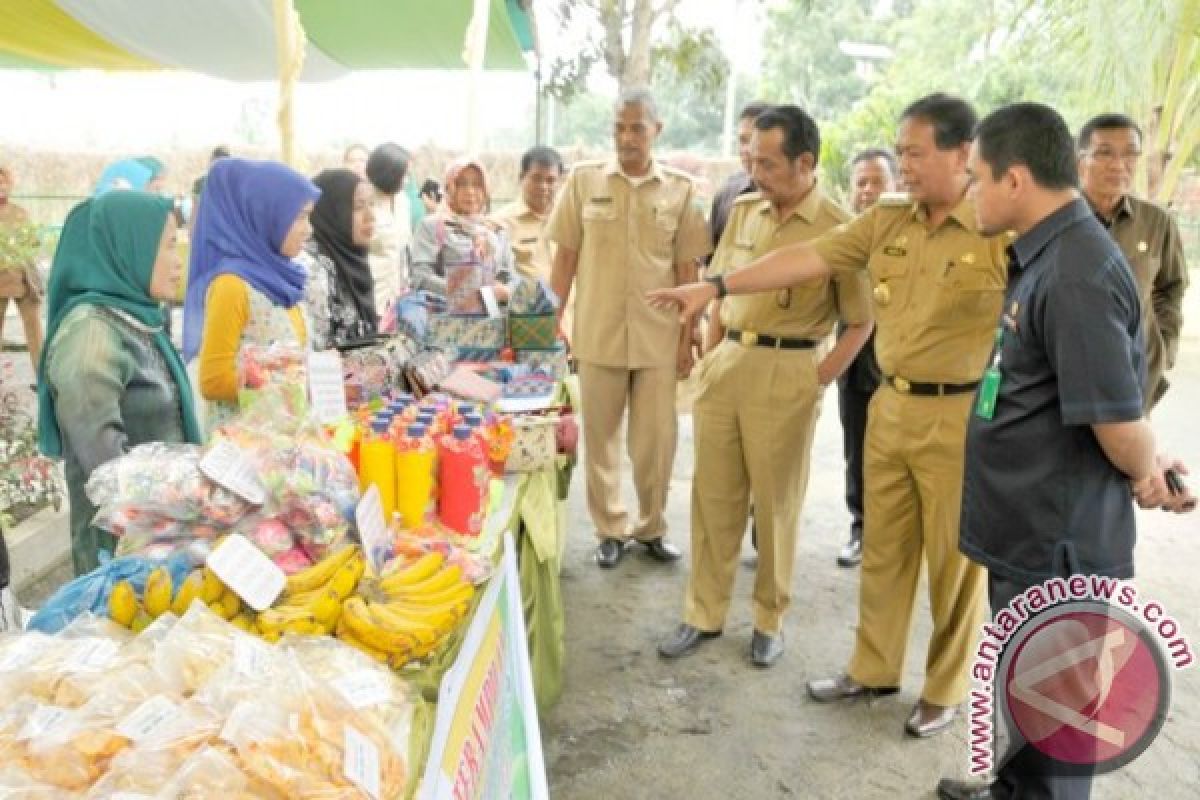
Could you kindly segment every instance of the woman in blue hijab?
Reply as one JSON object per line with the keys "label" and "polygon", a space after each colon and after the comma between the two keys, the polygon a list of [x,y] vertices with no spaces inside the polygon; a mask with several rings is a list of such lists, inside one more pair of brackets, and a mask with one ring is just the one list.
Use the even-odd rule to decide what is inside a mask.
{"label": "woman in blue hijab", "polygon": [[189,274],[184,311],[183,351],[187,361],[198,355],[199,389],[208,402],[207,426],[211,430],[237,409],[240,355],[246,345],[286,344],[305,347],[307,336],[301,304],[308,272],[294,260],[313,231],[308,218],[321,191],[308,179],[281,163],[227,158],[212,165],[197,213],[192,239]]}

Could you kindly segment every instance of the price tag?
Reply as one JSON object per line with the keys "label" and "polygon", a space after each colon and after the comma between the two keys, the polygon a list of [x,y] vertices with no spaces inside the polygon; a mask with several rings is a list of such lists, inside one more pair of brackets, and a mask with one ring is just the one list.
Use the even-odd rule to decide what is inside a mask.
{"label": "price tag", "polygon": [[371,566],[376,574],[381,574],[383,566],[391,552],[393,545],[384,516],[377,486],[372,483],[363,495],[356,509],[356,522],[364,551]]}
{"label": "price tag", "polygon": [[238,447],[225,439],[217,439],[199,463],[201,472],[216,483],[253,504],[260,505],[266,500],[265,490],[259,481],[257,471]]}
{"label": "price tag", "polygon": [[157,695],[145,701],[117,725],[117,732],[137,744],[162,735],[171,729],[180,717],[180,707],[164,695]]}
{"label": "price tag", "polygon": [[479,289],[487,315],[492,318],[497,318],[501,316],[501,310],[493,288],[488,285]]}
{"label": "price tag", "polygon": [[63,663],[63,670],[69,673],[78,672],[100,672],[108,668],[115,660],[118,654],[118,646],[116,642],[106,639],[86,639],[80,641]]}
{"label": "price tag", "polygon": [[38,705],[29,716],[15,738],[19,741],[26,741],[42,737],[56,728],[71,716],[70,710],[54,706]]}
{"label": "price tag", "polygon": [[223,583],[233,591],[249,606],[258,612],[270,607],[284,590],[286,583],[286,577],[282,570],[240,533],[232,533],[207,557],[206,563]]}
{"label": "price tag", "polygon": [[233,641],[233,662],[235,670],[242,675],[251,678],[258,678],[264,676],[268,670],[271,653],[266,644],[247,636],[236,636]]}
{"label": "price tag", "polygon": [[309,392],[312,411],[319,421],[325,424],[333,423],[348,416],[346,400],[343,367],[340,355],[336,350],[309,353],[308,360]]}
{"label": "price tag", "polygon": [[344,759],[343,770],[346,777],[375,800],[380,800],[381,792],[381,776],[380,755],[377,747],[371,740],[352,727],[347,725],[344,730]]}
{"label": "price tag", "polygon": [[386,677],[377,671],[364,669],[354,671],[333,680],[331,684],[347,701],[354,709],[362,709],[386,702],[391,699],[391,688]]}

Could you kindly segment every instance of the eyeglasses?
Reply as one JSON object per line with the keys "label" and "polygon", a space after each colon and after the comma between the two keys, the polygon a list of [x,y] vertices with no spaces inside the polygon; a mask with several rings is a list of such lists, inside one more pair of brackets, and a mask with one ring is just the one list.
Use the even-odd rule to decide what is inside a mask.
{"label": "eyeglasses", "polygon": [[1136,163],[1142,154],[1142,150],[1128,150],[1121,152],[1108,148],[1101,147],[1091,151],[1084,151],[1083,155],[1102,163],[1111,164],[1119,160],[1129,164]]}

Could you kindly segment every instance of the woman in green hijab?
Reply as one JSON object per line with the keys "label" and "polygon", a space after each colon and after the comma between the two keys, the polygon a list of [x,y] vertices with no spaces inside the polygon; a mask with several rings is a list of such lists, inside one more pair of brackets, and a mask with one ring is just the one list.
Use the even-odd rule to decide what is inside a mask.
{"label": "woman in green hijab", "polygon": [[99,550],[114,551],[115,539],[90,525],[95,509],[83,490],[94,468],[144,442],[201,442],[193,408],[193,395],[183,363],[165,331],[161,301],[174,297],[183,271],[175,248],[176,226],[170,199],[137,191],[111,192],[79,204],[68,214],[56,252],[47,290],[47,339],[39,370],[39,446],[46,455],[63,458],[71,508],[72,553],[76,575],[92,571],[99,563]]}

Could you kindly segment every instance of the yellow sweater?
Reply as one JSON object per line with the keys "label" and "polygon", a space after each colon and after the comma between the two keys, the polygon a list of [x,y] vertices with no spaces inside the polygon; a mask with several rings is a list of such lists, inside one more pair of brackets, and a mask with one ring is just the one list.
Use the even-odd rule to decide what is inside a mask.
{"label": "yellow sweater", "polygon": [[[210,401],[236,402],[240,385],[237,363],[242,337],[250,315],[249,287],[241,277],[226,273],[213,280],[208,290],[198,367],[200,390],[204,398]],[[286,310],[300,344],[306,343],[306,329],[301,307],[297,304]]]}

